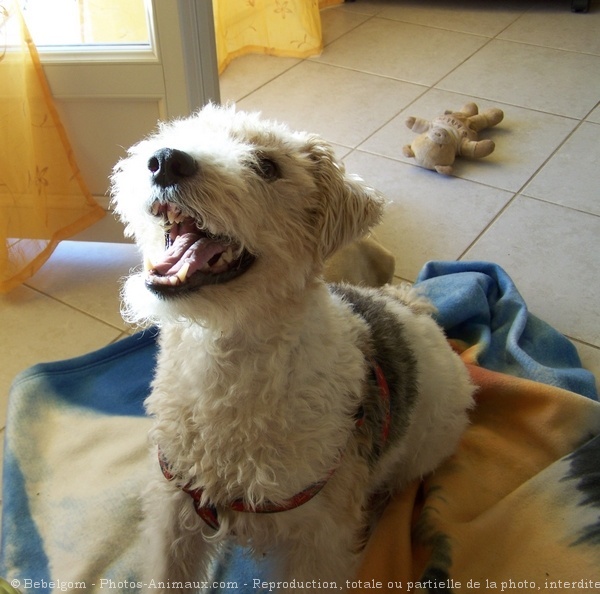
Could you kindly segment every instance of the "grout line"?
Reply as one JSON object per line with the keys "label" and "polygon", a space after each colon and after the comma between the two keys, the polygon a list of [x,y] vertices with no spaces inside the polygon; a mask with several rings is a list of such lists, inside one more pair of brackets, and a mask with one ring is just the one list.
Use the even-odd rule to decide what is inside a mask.
{"label": "grout line", "polygon": [[125,338],[127,338],[135,334],[144,330],[146,330],[146,328],[140,328],[136,329],[132,327],[131,329],[131,333],[128,331],[124,331],[115,338],[108,343],[109,344],[114,344]]}
{"label": "grout line", "polygon": [[531,200],[550,205],[557,208],[561,208],[586,215],[600,218],[598,214],[571,207],[571,206],[561,204],[533,196],[525,195],[521,190],[513,195],[513,196],[495,216],[490,221],[457,258],[460,262],[467,254],[491,228],[514,202],[519,198],[523,198],[527,200]]}
{"label": "grout line", "polygon": [[575,337],[571,336],[568,334],[564,334],[565,337],[574,342],[585,346],[599,351],[600,353],[600,345],[597,345]]}
{"label": "grout line", "polygon": [[403,20],[394,19],[387,17],[378,16],[372,18],[378,18],[385,21],[395,23],[400,23],[416,27],[421,27],[461,35],[488,39],[490,40],[495,38],[495,36],[486,35],[486,34],[467,31],[463,31],[455,29],[449,29],[438,25],[430,24],[426,24]]}
{"label": "grout line", "polygon": [[113,324],[73,305],[55,297],[55,296],[44,292],[32,286],[27,283],[23,283],[24,286],[31,290],[64,306],[106,326],[117,331],[122,333],[124,332],[123,328]]}
{"label": "grout line", "polygon": [[463,251],[456,259],[458,261],[462,261],[467,254],[487,232],[499,219],[507,209],[511,206],[518,196],[520,194],[515,193],[487,224],[477,235],[473,240]]}
{"label": "grout line", "polygon": [[305,61],[304,59],[300,59],[296,64],[289,65],[291,66],[282,71],[277,74],[272,78],[264,82],[255,88],[240,97],[233,100],[229,100],[228,102],[238,103],[245,99],[249,97],[254,93],[261,89],[272,82],[276,80],[284,74],[287,73],[297,66]]}
{"label": "grout line", "polygon": [[[430,91],[432,88],[424,85],[420,85],[417,83],[409,83],[418,86],[424,86],[424,91],[397,112],[386,121],[380,126],[371,133],[366,136],[354,149],[357,149],[364,144],[371,138],[381,130],[388,125],[404,111],[410,108],[416,101],[420,99]],[[368,150],[363,152],[369,152]]]}
{"label": "grout line", "polygon": [[522,40],[518,40],[506,38],[501,38],[496,40],[508,43],[513,43],[525,46],[545,49],[558,52],[563,52],[573,54],[589,56],[596,57],[600,57],[600,54],[593,53],[584,51],[552,46],[529,42]]}
{"label": "grout line", "polygon": [[529,200],[532,200],[560,208],[586,215],[594,217],[600,218],[600,214],[595,213],[587,211],[567,205],[557,203],[546,199],[528,195],[529,194],[520,193],[519,195]]}
{"label": "grout line", "polygon": [[[414,286],[415,280],[411,280],[394,273],[393,278],[394,281],[398,281],[401,283],[407,283]],[[395,283],[393,284],[397,284],[399,283]]]}
{"label": "grout line", "polygon": [[[527,187],[549,162],[558,153],[580,128],[584,122],[584,119],[570,118],[566,119],[574,119],[579,122],[574,127],[563,139],[540,165],[527,179],[517,191],[518,194],[522,194]],[[587,115],[593,111],[592,109]],[[530,197],[525,194],[525,196]]]}

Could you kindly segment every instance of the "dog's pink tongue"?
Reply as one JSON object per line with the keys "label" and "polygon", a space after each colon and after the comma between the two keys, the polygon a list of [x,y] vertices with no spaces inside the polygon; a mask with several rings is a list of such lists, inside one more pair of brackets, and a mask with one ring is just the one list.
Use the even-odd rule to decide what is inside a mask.
{"label": "dog's pink tongue", "polygon": [[193,232],[188,232],[177,236],[173,244],[166,252],[162,260],[153,265],[153,273],[162,276],[171,276],[176,275],[185,264],[189,264],[189,270],[186,275],[192,274],[203,267],[216,255],[223,252],[226,248],[223,243],[213,238],[206,237]]}

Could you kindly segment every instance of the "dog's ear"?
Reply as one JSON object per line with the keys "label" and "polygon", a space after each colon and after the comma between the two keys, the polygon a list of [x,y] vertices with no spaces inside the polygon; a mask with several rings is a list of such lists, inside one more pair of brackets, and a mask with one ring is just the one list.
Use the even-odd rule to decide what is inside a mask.
{"label": "dog's ear", "polygon": [[322,258],[325,259],[345,245],[366,235],[370,229],[381,221],[385,200],[383,196],[357,176],[346,173],[344,165],[336,159],[332,148],[328,143],[316,136],[311,136],[308,145],[308,156],[315,164],[315,176],[320,196],[316,214],[316,220],[320,233],[319,244]]}

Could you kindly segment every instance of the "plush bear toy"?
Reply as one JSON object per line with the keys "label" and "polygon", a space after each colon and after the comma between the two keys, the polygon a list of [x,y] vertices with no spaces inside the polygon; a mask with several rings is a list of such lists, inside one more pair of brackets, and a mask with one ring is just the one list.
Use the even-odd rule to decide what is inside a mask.
{"label": "plush bear toy", "polygon": [[497,125],[504,117],[503,111],[497,108],[487,109],[479,113],[476,103],[468,103],[458,112],[445,111],[444,115],[437,117],[430,122],[421,118],[409,117],[405,122],[408,128],[420,134],[411,144],[403,147],[403,154],[407,157],[414,158],[420,166],[448,175],[452,173],[452,166],[457,155],[475,158],[486,157],[494,151],[495,145],[491,139],[477,140],[479,130]]}

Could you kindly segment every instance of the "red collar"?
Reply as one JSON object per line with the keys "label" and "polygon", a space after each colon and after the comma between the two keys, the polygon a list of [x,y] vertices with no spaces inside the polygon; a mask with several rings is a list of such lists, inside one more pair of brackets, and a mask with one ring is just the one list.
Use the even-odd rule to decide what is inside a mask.
{"label": "red collar", "polygon": [[[379,395],[383,404],[384,412],[384,416],[382,424],[380,441],[382,449],[388,441],[391,424],[391,414],[390,391],[385,375],[381,367],[375,359],[371,357],[368,360],[379,389]],[[361,405],[358,413],[355,417],[356,421],[356,426],[359,427],[363,425],[365,418],[364,410]]]}
{"label": "red collar", "polygon": [[[302,491],[280,503],[268,501],[254,507],[241,499],[237,499],[228,504],[229,509],[240,512],[263,513],[272,513],[286,511],[299,507],[310,500],[320,492],[334,473],[337,467],[333,467],[323,480],[312,484]],[[380,397],[384,405],[385,415],[382,426],[381,438],[382,448],[388,440],[391,422],[390,395],[389,387],[382,369],[374,359],[370,357],[369,361],[379,388]],[[189,483],[182,485],[178,485],[181,490],[190,495],[193,500],[195,510],[208,526],[216,530],[220,527],[216,506],[201,503],[204,490],[200,488],[192,489]],[[178,478],[172,473],[164,456],[159,448],[158,453],[159,465],[165,477],[169,482]],[[360,427],[364,422],[364,412],[356,417],[356,426]]]}
{"label": "red collar", "polygon": [[[335,471],[334,467],[324,480],[314,483],[299,493],[288,499],[278,504],[270,501],[267,501],[257,506],[253,506],[247,503],[242,499],[237,499],[228,504],[229,509],[240,512],[265,513],[272,513],[290,510],[300,506],[312,499],[323,488]],[[188,485],[178,486],[181,490],[190,495],[193,500],[195,510],[200,517],[204,520],[207,525],[216,530],[218,530],[220,526],[216,507],[210,504],[202,504],[201,501],[204,490],[201,488],[193,489]],[[170,481],[176,478],[171,472],[168,465],[160,449],[158,453],[160,467],[166,479]]]}

